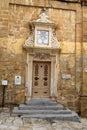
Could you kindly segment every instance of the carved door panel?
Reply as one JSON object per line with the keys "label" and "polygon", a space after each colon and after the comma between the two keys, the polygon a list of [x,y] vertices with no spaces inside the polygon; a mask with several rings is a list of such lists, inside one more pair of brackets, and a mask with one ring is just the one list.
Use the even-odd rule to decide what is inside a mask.
{"label": "carved door panel", "polygon": [[33,83],[32,96],[35,97],[39,98],[40,97],[49,97],[50,95],[50,62],[34,62],[33,65]]}

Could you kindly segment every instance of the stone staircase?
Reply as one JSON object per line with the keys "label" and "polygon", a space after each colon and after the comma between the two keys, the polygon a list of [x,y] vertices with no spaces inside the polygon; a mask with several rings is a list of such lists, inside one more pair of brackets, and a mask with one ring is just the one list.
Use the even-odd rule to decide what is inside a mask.
{"label": "stone staircase", "polygon": [[12,116],[20,116],[24,118],[33,118],[46,119],[50,119],[63,120],[74,121],[79,122],[79,118],[77,114],[74,112],[68,109],[64,108],[64,106],[60,104],[55,101],[50,100],[52,99],[46,98],[40,98],[42,99],[37,98],[36,99],[32,99],[28,102],[25,103],[27,104],[20,104],[19,107],[14,107],[13,111],[12,112]]}

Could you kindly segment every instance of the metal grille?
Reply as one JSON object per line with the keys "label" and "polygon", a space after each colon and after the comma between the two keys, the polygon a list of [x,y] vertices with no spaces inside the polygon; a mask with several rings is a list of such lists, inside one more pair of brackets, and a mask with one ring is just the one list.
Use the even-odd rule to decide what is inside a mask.
{"label": "metal grille", "polygon": [[33,87],[32,96],[35,97],[49,97],[50,95],[50,62],[34,62],[33,65]]}

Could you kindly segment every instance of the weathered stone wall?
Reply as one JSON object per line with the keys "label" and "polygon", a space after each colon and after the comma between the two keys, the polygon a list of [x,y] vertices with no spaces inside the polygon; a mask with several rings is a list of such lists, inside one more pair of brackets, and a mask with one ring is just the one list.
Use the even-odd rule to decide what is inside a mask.
{"label": "weathered stone wall", "polygon": [[[59,102],[72,109],[79,112],[80,110],[80,95],[86,96],[87,95],[86,88],[86,79],[87,75],[83,68],[86,68],[86,37],[86,23],[82,24],[82,10],[81,3],[70,3],[58,1],[40,0],[20,0],[22,1],[14,0],[3,0],[3,2],[0,0],[0,54],[0,81],[4,79],[8,79],[8,86],[6,87],[5,102],[6,103],[21,103],[25,101],[25,71],[26,57],[26,53],[24,49],[23,50],[23,45],[28,36],[30,32],[29,22],[38,17],[40,13],[42,8],[45,7],[47,8],[47,14],[50,18],[52,20],[56,23],[56,35],[61,45],[61,51],[59,55],[58,54],[59,62],[59,68],[61,69],[57,70],[60,72],[58,84],[58,95],[57,99]],[[20,75],[22,78],[22,84],[18,86],[14,84],[14,79],[16,75]],[[0,101],[1,103],[2,95],[2,86],[0,82],[0,91],[1,91],[0,97]],[[84,8],[84,18],[86,18],[87,5]],[[71,77],[68,79],[63,78],[63,75],[68,75]],[[84,44],[82,40],[83,38],[82,32],[84,32],[85,33],[84,40]],[[82,26],[83,24],[83,29],[85,29],[85,31],[82,30]],[[84,102],[81,102],[81,109],[82,107],[82,103]],[[83,54],[83,58],[82,60],[82,56]],[[81,97],[81,101],[83,100]]]}
{"label": "weathered stone wall", "polygon": [[83,27],[82,25],[83,29],[82,36],[83,40],[82,51],[83,61],[82,59],[83,67],[82,66],[83,73],[83,81],[81,95],[81,115],[87,117],[87,13],[86,15],[87,11],[87,6],[84,5],[87,3],[83,3],[82,8],[83,20],[82,18]]}
{"label": "weathered stone wall", "polygon": [[[10,35],[9,31],[10,25],[9,21],[10,19],[9,4],[9,0],[8,2],[6,1],[0,1],[0,91],[1,89],[0,98],[0,104],[2,104],[2,100],[3,86],[1,85],[1,81],[4,79],[8,80],[8,86],[6,88],[5,99],[5,103],[15,103],[15,104],[20,102],[24,102],[24,83],[25,73],[24,68],[25,70],[25,63],[24,65],[25,58],[24,53],[22,47],[22,42],[23,40],[19,38],[15,38],[15,36],[14,35]],[[22,82],[21,86],[16,86],[14,83],[15,74],[16,75],[21,75],[22,77]]]}

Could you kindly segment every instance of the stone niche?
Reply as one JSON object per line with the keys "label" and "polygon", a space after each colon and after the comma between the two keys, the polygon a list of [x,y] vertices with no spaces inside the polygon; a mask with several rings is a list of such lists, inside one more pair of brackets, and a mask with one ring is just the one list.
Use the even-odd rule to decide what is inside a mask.
{"label": "stone niche", "polygon": [[[33,70],[32,71],[33,63],[34,61],[45,62],[50,62],[51,64],[51,69],[50,86],[50,96],[51,98],[55,98],[57,95],[57,88],[58,72],[59,62],[58,55],[61,49],[60,44],[57,39],[56,35],[55,34],[55,23],[53,21],[49,20],[48,16],[46,14],[46,10],[43,9],[40,14],[38,19],[34,20],[30,22],[31,30],[31,32],[28,38],[23,46],[26,50],[27,51],[26,70],[26,87],[27,91],[25,91],[26,101],[30,100],[32,97],[32,84],[33,80],[32,76]],[[43,41],[44,37],[43,36],[41,33],[43,33],[46,32],[47,36],[44,38],[47,39],[46,41]],[[38,30],[43,32],[40,33],[40,35],[42,36],[38,36]],[[45,36],[45,34],[43,35]]]}

